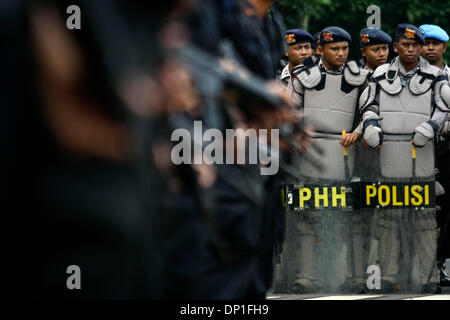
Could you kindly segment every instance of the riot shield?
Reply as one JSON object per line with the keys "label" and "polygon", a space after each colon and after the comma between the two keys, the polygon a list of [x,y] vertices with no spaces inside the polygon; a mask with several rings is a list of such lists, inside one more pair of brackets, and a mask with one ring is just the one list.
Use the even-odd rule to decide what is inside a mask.
{"label": "riot shield", "polygon": [[282,293],[432,293],[437,289],[436,249],[438,236],[435,215],[434,147],[431,141],[421,149],[410,145],[411,135],[395,136],[385,135],[382,149],[371,149],[361,141],[344,151],[336,136],[323,135],[313,139],[327,152],[322,158],[327,165],[325,172],[316,172],[299,158],[297,164],[304,178],[301,182],[288,178],[282,192],[286,211],[286,235],[275,278],[275,292]]}
{"label": "riot shield", "polygon": [[363,253],[364,247],[360,236],[368,233],[363,230],[365,226],[357,209],[358,204],[360,179],[357,175],[358,171],[357,162],[357,147],[353,146],[345,150],[340,144],[341,135],[327,134],[314,135],[314,142],[324,151],[324,155],[320,157],[326,167],[325,171],[319,171],[301,158],[297,159],[296,165],[304,178],[300,181],[287,177],[283,192],[286,209],[286,233],[279,265],[276,271],[274,291],[281,293],[359,293],[365,284],[365,270],[367,254]]}
{"label": "riot shield", "polygon": [[[437,268],[436,255],[438,231],[435,216],[435,179],[434,144],[430,142],[421,148],[417,148],[410,144],[411,135],[385,135],[382,149],[376,151],[366,148],[365,153],[374,153],[374,161],[379,163],[371,167],[379,169],[370,171],[362,169],[361,194],[361,209],[366,215],[371,217],[369,238],[370,250],[368,262],[375,274],[367,283],[369,288],[375,292],[394,293],[434,293],[437,288]],[[374,278],[379,273],[379,279]]]}

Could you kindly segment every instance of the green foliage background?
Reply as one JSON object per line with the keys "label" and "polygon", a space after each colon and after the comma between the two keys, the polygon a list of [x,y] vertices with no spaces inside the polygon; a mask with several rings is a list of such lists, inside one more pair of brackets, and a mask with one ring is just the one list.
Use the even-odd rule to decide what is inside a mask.
{"label": "green foliage background", "polygon": [[[435,24],[440,26],[450,34],[450,1],[434,0],[395,0],[389,1],[367,0],[279,0],[277,3],[278,9],[283,17],[286,28],[301,28],[306,30],[313,34],[328,26],[339,26],[345,29],[351,34],[353,41],[351,45],[350,59],[358,60],[360,58],[359,49],[359,31],[366,27],[367,19],[371,16],[365,12],[369,6],[373,4],[379,6],[381,10],[381,29],[386,32],[394,38],[395,31],[397,24],[405,22],[410,23],[418,27],[423,24]],[[444,59],[450,62],[450,47],[445,54]],[[395,56],[391,47],[390,59]]]}

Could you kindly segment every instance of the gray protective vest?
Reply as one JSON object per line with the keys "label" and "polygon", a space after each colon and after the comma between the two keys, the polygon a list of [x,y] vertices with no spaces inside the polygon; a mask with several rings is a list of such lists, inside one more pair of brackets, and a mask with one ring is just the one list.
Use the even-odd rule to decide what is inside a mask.
{"label": "gray protective vest", "polygon": [[439,73],[439,69],[430,65],[421,59],[417,70],[411,78],[402,79],[399,73],[399,68],[397,63],[386,64],[377,68],[371,80],[376,82],[379,111],[381,129],[384,135],[383,147],[380,151],[380,159],[381,173],[384,177],[393,178],[408,178],[413,176],[420,177],[430,177],[434,175],[434,150],[433,141],[428,142],[423,148],[416,148],[415,172],[413,175],[412,145],[410,144],[415,128],[421,124],[431,119],[433,108],[433,88]]}
{"label": "gray protective vest", "polygon": [[[339,142],[342,137],[342,131],[351,132],[355,124],[355,120],[359,95],[367,79],[368,71],[359,68],[355,61],[350,61],[344,68],[342,74],[333,74],[322,71],[318,65],[301,71],[295,76],[304,88],[303,111],[306,116],[305,123],[312,125],[315,129],[314,143],[323,149],[325,153],[321,159],[326,168],[325,172],[319,172],[307,162],[301,162],[300,173],[306,177],[334,180],[344,180],[350,178],[345,176],[345,165],[343,149]],[[353,171],[355,154],[352,146],[348,151],[348,163],[350,175]]]}

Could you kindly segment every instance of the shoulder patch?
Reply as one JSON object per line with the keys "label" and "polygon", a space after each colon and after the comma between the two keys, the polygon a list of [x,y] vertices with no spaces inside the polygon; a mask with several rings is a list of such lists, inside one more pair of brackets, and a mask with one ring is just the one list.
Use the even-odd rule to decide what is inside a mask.
{"label": "shoulder patch", "polygon": [[386,64],[377,68],[374,73],[373,78],[378,79],[377,81],[380,86],[382,90],[390,95],[395,95],[399,93],[402,89],[401,81],[398,75],[398,68],[393,64]]}
{"label": "shoulder patch", "polygon": [[448,84],[443,84],[440,89],[440,93],[441,97],[445,103],[447,107],[447,111],[450,111],[450,85]]}
{"label": "shoulder patch", "polygon": [[366,105],[369,100],[371,91],[370,92],[371,86],[369,86],[371,85],[367,86],[361,94],[359,98],[359,107],[361,111],[365,105]]}
{"label": "shoulder patch", "polygon": [[351,85],[354,86],[360,86],[364,84],[369,74],[369,70],[359,68],[355,61],[350,61],[352,62],[347,63],[343,73],[346,82]]}
{"label": "shoulder patch", "polygon": [[293,71],[293,74],[298,81],[307,89],[311,89],[315,87],[320,83],[322,76],[321,70],[320,70],[319,66],[314,66],[310,68],[302,68],[298,70],[294,73]]}
{"label": "shoulder patch", "polygon": [[447,82],[443,82],[437,90],[437,91],[434,96],[436,105],[441,111],[446,112],[450,112],[450,86]]}
{"label": "shoulder patch", "polygon": [[372,77],[376,78],[377,77],[386,73],[390,66],[390,64],[384,64],[375,69],[374,73],[373,71]]}
{"label": "shoulder patch", "polygon": [[395,81],[389,81],[386,79],[381,80],[378,82],[382,90],[391,95],[395,95],[401,92],[402,88],[401,81],[399,77],[397,77],[393,80]]}
{"label": "shoulder patch", "polygon": [[411,92],[415,95],[421,95],[427,92],[431,87],[434,82],[435,77],[433,76],[429,76],[416,72],[410,80],[409,83],[409,88]]}
{"label": "shoulder patch", "polygon": [[437,77],[437,76],[443,71],[437,67],[432,65],[427,61],[424,58],[420,57],[419,63],[419,67],[420,71],[424,74],[428,74],[431,76]]}
{"label": "shoulder patch", "polygon": [[346,63],[346,67],[348,67],[351,73],[355,75],[359,75],[361,70],[357,64],[354,60],[353,60]]}

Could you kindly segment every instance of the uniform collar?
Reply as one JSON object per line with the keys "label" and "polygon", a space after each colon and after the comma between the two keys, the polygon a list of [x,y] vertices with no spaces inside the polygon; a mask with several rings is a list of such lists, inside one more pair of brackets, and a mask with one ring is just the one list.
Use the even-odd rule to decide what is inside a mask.
{"label": "uniform collar", "polygon": [[291,76],[291,75],[289,71],[289,64],[290,66],[289,62],[283,69],[281,75],[280,74],[280,79],[283,80],[287,78],[290,78]]}
{"label": "uniform collar", "polygon": [[320,68],[328,73],[333,74],[342,74],[344,67],[344,66],[339,67],[337,70],[328,70],[324,64],[323,62],[323,58],[321,58],[318,64],[319,68]]}
{"label": "uniform collar", "polygon": [[363,69],[367,70],[372,73],[375,71],[371,69],[366,65],[365,66],[364,64]]}
{"label": "uniform collar", "polygon": [[416,66],[408,72],[407,72],[401,63],[398,56],[394,58],[393,63],[396,67],[398,67],[399,72],[405,76],[415,74],[420,67],[420,64],[422,57],[419,57],[419,60]]}

